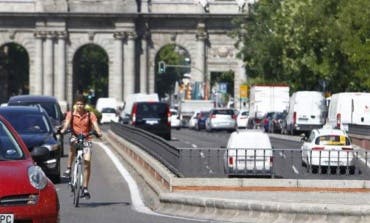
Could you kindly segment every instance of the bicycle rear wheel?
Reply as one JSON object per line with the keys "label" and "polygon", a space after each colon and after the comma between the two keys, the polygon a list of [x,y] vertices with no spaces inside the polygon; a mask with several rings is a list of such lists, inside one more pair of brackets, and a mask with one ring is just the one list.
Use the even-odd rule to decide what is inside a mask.
{"label": "bicycle rear wheel", "polygon": [[76,166],[75,178],[74,191],[73,189],[74,200],[73,204],[74,202],[75,207],[78,207],[79,205],[79,200],[81,192],[82,180],[81,182],[82,176],[82,167],[81,163],[78,163]]}

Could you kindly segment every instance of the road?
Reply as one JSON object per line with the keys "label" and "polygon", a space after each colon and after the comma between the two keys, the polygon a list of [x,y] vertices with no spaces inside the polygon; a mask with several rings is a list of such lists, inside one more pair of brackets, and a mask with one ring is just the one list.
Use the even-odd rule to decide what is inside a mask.
{"label": "road", "polygon": [[[62,182],[56,185],[61,205],[60,214],[62,223],[79,222],[128,222],[132,223],[149,222],[172,222],[170,223],[205,222],[202,220],[179,218],[159,215],[140,205],[141,200],[139,196],[143,197],[144,202],[149,206],[157,201],[151,190],[147,188],[141,178],[136,175],[135,171],[128,166],[123,159],[116,155],[119,164],[127,173],[123,173],[111,159],[107,154],[107,149],[111,151],[107,142],[97,140],[93,147],[93,159],[91,183],[89,189],[92,196],[90,200],[82,200],[79,208],[75,208],[72,203],[72,197],[66,179],[62,179]],[[173,139],[170,143],[178,147],[199,149],[200,148],[206,148],[210,150],[226,145],[229,133],[223,132],[214,132],[210,133],[203,131],[199,132],[187,129],[182,129],[178,131],[173,130]],[[347,175],[324,174],[310,174],[304,173],[299,160],[293,160],[290,164],[289,159],[289,155],[281,151],[277,156],[279,160],[274,160],[280,170],[288,175],[277,177],[302,176],[308,178],[312,177],[325,179],[338,178],[342,179],[346,178],[353,179],[360,177],[356,175],[346,176]],[[275,148],[299,148],[300,144],[298,141],[287,140],[271,137],[272,143]],[[66,157],[63,157],[62,162],[63,170],[65,169]],[[128,180],[126,175],[132,176],[136,183],[132,180]],[[294,170],[292,163],[296,165],[298,175]],[[107,125],[103,127],[107,130]]]}
{"label": "road", "polygon": [[[177,131],[173,129],[172,134],[173,140],[169,143],[178,148],[187,148],[181,151],[189,157],[185,163],[191,163],[193,165],[185,166],[183,172],[188,176],[194,177],[198,176],[207,177],[225,177],[223,157],[224,151],[222,147],[225,147],[230,134],[224,131],[212,132],[202,131],[198,131],[190,129],[182,129]],[[353,180],[370,178],[370,172],[368,167],[364,166],[364,162],[359,157],[355,162],[356,168],[354,174],[350,174],[348,169],[343,168],[337,172],[337,169],[330,171],[323,169],[316,173],[309,172],[308,168],[302,165],[302,160],[300,151],[301,143],[298,136],[290,136],[275,134],[270,134],[271,143],[274,149],[273,171],[276,178],[297,179],[295,178],[306,179],[344,179]]]}
{"label": "road", "polygon": [[[99,142],[99,144],[94,143],[93,148],[93,156],[92,175],[89,188],[91,195],[91,200],[81,200],[80,207],[76,208],[73,206],[71,193],[66,179],[62,178],[62,182],[56,185],[60,202],[60,213],[61,223],[73,223],[77,222],[82,223],[120,222],[141,223],[155,222],[158,223],[182,223],[205,222],[202,220],[195,220],[158,215],[151,211],[136,204],[140,198],[134,195],[133,200],[128,187],[132,187],[132,182],[127,183],[121,173],[109,157]],[[136,174],[128,167],[122,159],[118,157],[119,161],[132,176]],[[148,188],[140,187],[140,193],[149,194]],[[62,159],[63,171],[65,168],[67,156]],[[135,180],[141,181],[136,175]],[[108,146],[104,148],[109,148],[109,144]]]}

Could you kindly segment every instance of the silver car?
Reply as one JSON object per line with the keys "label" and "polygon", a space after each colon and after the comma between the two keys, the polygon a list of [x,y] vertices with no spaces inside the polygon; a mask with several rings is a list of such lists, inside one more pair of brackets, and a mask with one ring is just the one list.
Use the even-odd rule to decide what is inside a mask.
{"label": "silver car", "polygon": [[207,131],[220,130],[227,130],[231,132],[236,130],[237,126],[236,115],[236,113],[234,109],[222,108],[215,108],[210,111],[208,119],[206,121],[206,129]]}

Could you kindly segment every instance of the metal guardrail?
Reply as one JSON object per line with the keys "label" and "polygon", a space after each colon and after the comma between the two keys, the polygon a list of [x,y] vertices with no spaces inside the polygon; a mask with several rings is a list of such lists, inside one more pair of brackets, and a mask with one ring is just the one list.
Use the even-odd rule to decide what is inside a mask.
{"label": "metal guardrail", "polygon": [[370,152],[361,150],[333,151],[302,151],[299,149],[284,149],[274,148],[273,150],[251,149],[199,148],[176,148],[172,146],[165,140],[141,129],[127,125],[112,123],[111,130],[121,137],[140,147],[162,163],[175,174],[180,177],[205,177],[209,178],[218,177],[236,177],[240,176],[247,177],[251,176],[256,177],[264,176],[276,178],[305,179],[315,179],[319,178],[330,179],[349,179],[358,180],[363,179],[367,180],[370,179]]}
{"label": "metal guardrail", "polygon": [[170,145],[163,139],[155,135],[141,129],[129,125],[117,123],[111,123],[111,130],[115,133],[121,137],[138,146],[144,150],[158,160],[177,176],[181,177],[183,176],[178,167],[179,165],[179,161],[180,153],[178,149]]}
{"label": "metal guardrail", "polygon": [[361,125],[349,124],[349,129],[348,129],[349,134],[361,135],[366,136],[370,136],[370,125]]}

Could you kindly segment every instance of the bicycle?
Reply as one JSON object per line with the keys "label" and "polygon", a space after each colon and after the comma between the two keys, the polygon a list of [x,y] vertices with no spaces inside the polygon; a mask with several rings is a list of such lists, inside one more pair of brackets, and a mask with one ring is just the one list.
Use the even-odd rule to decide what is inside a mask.
{"label": "bicycle", "polygon": [[84,148],[91,148],[91,141],[86,140],[90,135],[94,135],[98,137],[95,131],[90,131],[87,135],[79,134],[76,137],[75,147],[76,151],[76,155],[72,168],[70,183],[69,184],[71,188],[71,192],[73,193],[73,203],[75,207],[79,207],[79,200],[81,196],[82,198],[83,193],[82,186],[83,188],[84,173],[83,175],[84,167]]}

